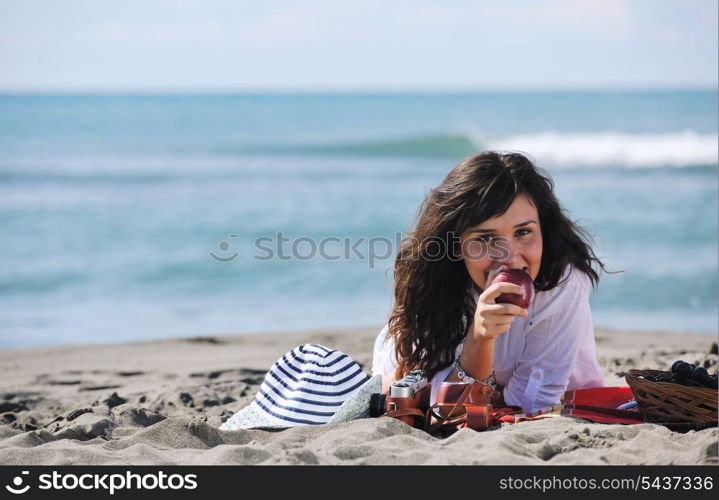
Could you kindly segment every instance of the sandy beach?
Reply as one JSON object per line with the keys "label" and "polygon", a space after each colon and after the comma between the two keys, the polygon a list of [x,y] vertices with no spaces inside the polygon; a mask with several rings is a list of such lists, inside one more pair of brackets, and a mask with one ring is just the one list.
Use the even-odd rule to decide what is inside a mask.
{"label": "sandy beach", "polygon": [[[282,354],[299,344],[312,342],[343,350],[369,371],[372,343],[380,327],[370,328],[187,338],[111,345],[92,344],[0,351],[0,465],[55,464],[264,464],[494,464],[717,464],[717,428],[677,433],[655,424],[625,426],[596,424],[565,417],[501,426],[482,432],[462,430],[442,440],[387,417],[281,431],[218,431],[220,424],[251,401],[269,366]],[[709,352],[716,337],[694,333],[596,330],[598,354],[608,385],[625,385],[622,373],[629,368],[666,369],[677,358],[716,369],[717,355]]]}

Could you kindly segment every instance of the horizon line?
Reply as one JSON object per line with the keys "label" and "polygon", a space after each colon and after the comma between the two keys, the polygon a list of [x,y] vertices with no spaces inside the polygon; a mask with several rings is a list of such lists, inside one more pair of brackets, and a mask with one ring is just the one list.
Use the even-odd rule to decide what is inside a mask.
{"label": "horizon line", "polygon": [[75,88],[50,87],[26,88],[0,88],[0,95],[173,95],[344,95],[426,95],[511,94],[576,93],[666,92],[710,92],[719,93],[719,84],[715,85],[645,85],[565,87],[558,86],[510,87],[404,87],[355,87],[351,88],[331,87],[299,87],[295,88],[266,86],[262,87],[115,87]]}

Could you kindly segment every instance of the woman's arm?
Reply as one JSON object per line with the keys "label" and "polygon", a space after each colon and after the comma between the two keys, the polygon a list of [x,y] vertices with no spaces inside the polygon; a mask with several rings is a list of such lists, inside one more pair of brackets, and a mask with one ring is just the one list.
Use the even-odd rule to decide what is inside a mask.
{"label": "woman's arm", "polygon": [[[509,331],[515,318],[528,316],[527,310],[513,304],[498,304],[494,301],[501,293],[515,293],[523,291],[518,285],[506,282],[492,284],[478,297],[476,311],[463,345],[462,352],[459,359],[460,365],[467,375],[479,380],[488,378],[493,370],[494,361],[495,339]],[[455,368],[446,379],[449,381],[460,380]]]}
{"label": "woman's arm", "polygon": [[[480,340],[475,340],[473,336],[468,335],[459,359],[461,367],[465,369],[467,374],[479,380],[487,378],[492,372],[494,357],[494,339]],[[457,370],[453,368],[446,380],[449,381],[459,381]]]}
{"label": "woman's arm", "polygon": [[591,314],[589,302],[590,283],[585,274],[575,270],[568,281],[554,293],[547,295],[548,299],[534,313],[531,324],[520,338],[524,340],[524,345],[519,351],[519,356],[514,365],[515,367],[504,389],[504,397],[507,404],[521,407],[526,411],[533,411],[539,408],[559,404],[561,396],[565,391],[582,343],[589,337],[585,334],[587,329],[592,329]]}
{"label": "woman's arm", "polygon": [[386,325],[378,335],[375,341],[373,352],[372,369],[372,376],[378,375],[382,375],[382,392],[387,393],[391,384],[397,379],[394,375],[398,363],[395,358],[394,349],[394,342],[392,338],[387,338],[388,326]]}

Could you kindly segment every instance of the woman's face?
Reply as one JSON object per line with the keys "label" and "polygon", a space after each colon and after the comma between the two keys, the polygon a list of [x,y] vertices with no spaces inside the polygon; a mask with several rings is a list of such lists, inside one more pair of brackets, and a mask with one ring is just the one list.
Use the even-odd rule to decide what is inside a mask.
{"label": "woman's face", "polygon": [[487,219],[482,223],[465,231],[461,236],[463,256],[466,267],[474,283],[484,291],[489,280],[502,268],[513,268],[525,270],[534,281],[539,273],[543,248],[543,244],[538,212],[536,208],[526,195],[518,195],[504,214]]}

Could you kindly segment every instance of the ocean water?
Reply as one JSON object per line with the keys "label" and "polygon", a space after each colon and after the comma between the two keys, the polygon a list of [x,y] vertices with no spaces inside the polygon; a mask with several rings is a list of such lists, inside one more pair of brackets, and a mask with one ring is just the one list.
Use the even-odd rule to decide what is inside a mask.
{"label": "ocean water", "polygon": [[486,149],[526,151],[553,176],[558,196],[569,213],[595,236],[595,250],[610,268],[624,273],[604,275],[591,300],[595,326],[690,330],[716,334],[718,317],[718,167],[717,92],[708,91],[413,95],[64,95],[0,95],[0,348],[79,342],[110,342],[178,336],[381,324],[391,308],[392,258],[399,235],[409,229],[424,195],[462,158]]}

